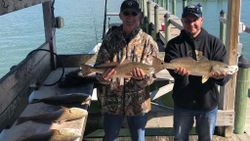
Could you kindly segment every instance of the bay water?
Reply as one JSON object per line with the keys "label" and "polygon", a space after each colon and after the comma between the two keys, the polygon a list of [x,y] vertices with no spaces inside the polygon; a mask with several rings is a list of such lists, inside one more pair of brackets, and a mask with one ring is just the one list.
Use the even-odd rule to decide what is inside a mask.
{"label": "bay water", "polygon": [[[55,0],[55,16],[60,16],[64,18],[64,27],[56,30],[56,38],[57,54],[72,54],[87,53],[99,42],[101,42],[103,26],[104,8],[104,0]],[[37,5],[32,7],[0,16],[0,78],[6,74],[13,65],[16,65],[25,58],[30,51],[35,49],[45,42],[43,19],[42,10],[42,5]],[[205,18],[203,27],[215,36],[219,37],[219,13],[222,9],[227,13],[227,0],[193,0],[188,3],[200,3],[203,7],[203,13]],[[250,9],[248,9],[250,2],[249,0],[242,0],[241,15],[241,22],[245,23],[248,26],[250,26]],[[240,33],[240,42],[243,43],[243,54],[248,58],[250,58],[250,33]],[[120,5],[123,0],[108,0],[108,12],[119,12]],[[177,0],[177,16],[180,17],[182,10],[182,0]],[[111,22],[119,21],[119,18],[111,18]]]}

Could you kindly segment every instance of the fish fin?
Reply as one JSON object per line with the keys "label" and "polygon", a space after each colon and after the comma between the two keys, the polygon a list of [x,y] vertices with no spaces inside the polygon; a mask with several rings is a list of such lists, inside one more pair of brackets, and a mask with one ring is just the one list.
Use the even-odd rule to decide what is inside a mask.
{"label": "fish fin", "polygon": [[53,121],[53,123],[60,124],[64,123],[66,120],[57,120]]}
{"label": "fish fin", "polygon": [[82,73],[83,76],[87,76],[86,75],[91,73],[92,72],[91,69],[92,67],[88,65],[84,64],[82,64],[80,69]]}
{"label": "fish fin", "polygon": [[199,60],[200,62],[205,61],[209,61],[208,58],[207,58],[204,56],[202,56]]}
{"label": "fish fin", "polygon": [[120,64],[117,62],[109,62],[111,63],[106,63],[100,64],[95,66],[95,68],[113,68],[117,66],[118,65]]}
{"label": "fish fin", "polygon": [[202,83],[204,83],[209,79],[209,75],[203,75],[202,78]]}

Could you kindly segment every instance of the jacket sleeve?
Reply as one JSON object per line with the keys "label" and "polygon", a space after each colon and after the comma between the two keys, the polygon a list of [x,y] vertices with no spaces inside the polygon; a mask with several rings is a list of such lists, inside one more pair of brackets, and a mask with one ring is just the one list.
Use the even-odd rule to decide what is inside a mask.
{"label": "jacket sleeve", "polygon": [[[165,53],[164,62],[168,63],[172,60],[176,58],[180,58],[181,57],[180,52],[176,46],[175,45],[173,39],[172,41],[170,40],[167,45],[165,49]],[[178,75],[178,74],[173,71],[175,70],[168,70],[171,76],[175,79],[180,79],[186,77],[184,76]]]}
{"label": "jacket sleeve", "polygon": [[[144,55],[147,56],[146,58],[158,57],[157,56],[159,52],[159,49],[157,43],[153,40],[154,39],[150,37],[147,44],[146,45],[147,49],[145,49],[145,51]],[[150,85],[154,82],[155,78],[155,76],[153,75],[149,76],[146,76],[144,79],[140,80],[134,80],[138,86],[139,85],[142,88]]]}
{"label": "jacket sleeve", "polygon": [[[107,41],[105,40],[103,40],[102,44],[98,52],[97,57],[95,64],[95,66],[101,64],[106,63],[110,61],[110,55],[108,49]],[[101,74],[96,74],[96,78],[99,82],[100,83],[105,85],[109,85],[110,83],[110,81],[104,80]]]}
{"label": "jacket sleeve", "polygon": [[[212,47],[213,51],[212,51],[213,53],[212,60],[214,60],[226,63],[226,53],[227,53],[226,49],[224,45],[219,39],[215,38],[213,42],[213,49]],[[225,85],[229,80],[230,78],[230,76],[226,76],[225,78],[221,79],[216,79],[212,78],[215,83],[221,86]]]}

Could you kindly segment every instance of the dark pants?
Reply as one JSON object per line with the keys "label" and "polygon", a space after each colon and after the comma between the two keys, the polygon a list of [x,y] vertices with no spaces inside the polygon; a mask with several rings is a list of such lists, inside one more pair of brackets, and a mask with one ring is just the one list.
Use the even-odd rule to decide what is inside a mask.
{"label": "dark pants", "polygon": [[218,107],[215,108],[210,111],[205,112],[205,111],[190,110],[184,109],[177,107],[175,107],[174,110],[174,121],[175,137],[175,141],[188,141],[189,133],[192,127],[193,127],[194,120],[195,118],[196,124],[196,130],[198,134],[198,137],[199,141],[212,141],[212,138],[214,131],[216,120],[217,115]]}
{"label": "dark pants", "polygon": [[[105,113],[104,116],[104,129],[105,135],[103,140],[106,141],[115,141],[119,134],[120,129],[124,120],[125,116],[115,115],[113,115]],[[145,128],[147,120],[147,114],[142,114],[144,115],[134,116],[127,116],[127,120],[131,135],[132,141],[144,141],[145,135]]]}

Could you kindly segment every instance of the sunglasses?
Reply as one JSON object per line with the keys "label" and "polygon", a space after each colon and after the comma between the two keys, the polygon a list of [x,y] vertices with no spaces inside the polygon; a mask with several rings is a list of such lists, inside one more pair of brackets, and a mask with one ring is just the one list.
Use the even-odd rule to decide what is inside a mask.
{"label": "sunglasses", "polygon": [[197,19],[198,21],[198,18],[192,19],[183,18],[182,21],[186,24],[190,24],[196,21]]}
{"label": "sunglasses", "polygon": [[137,16],[139,14],[137,12],[133,11],[132,12],[128,11],[124,11],[123,14],[125,16]]}

